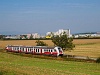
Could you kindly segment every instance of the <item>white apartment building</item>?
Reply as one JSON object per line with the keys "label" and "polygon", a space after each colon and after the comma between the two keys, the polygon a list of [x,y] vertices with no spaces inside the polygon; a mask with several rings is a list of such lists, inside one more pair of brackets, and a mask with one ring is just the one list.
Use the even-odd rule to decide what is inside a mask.
{"label": "white apartment building", "polygon": [[33,36],[33,38],[40,38],[40,35],[37,33],[32,34]]}
{"label": "white apartment building", "polygon": [[47,32],[46,35],[52,36],[52,33],[55,35],[59,35],[64,33],[65,32],[68,36],[69,38],[71,36],[70,31],[70,29],[65,30],[63,29],[59,29],[57,32]]}
{"label": "white apartment building", "polygon": [[40,35],[37,33],[34,33],[30,34],[25,34],[23,35],[27,35],[28,40],[30,37],[31,36],[33,36],[33,38],[40,38]]}

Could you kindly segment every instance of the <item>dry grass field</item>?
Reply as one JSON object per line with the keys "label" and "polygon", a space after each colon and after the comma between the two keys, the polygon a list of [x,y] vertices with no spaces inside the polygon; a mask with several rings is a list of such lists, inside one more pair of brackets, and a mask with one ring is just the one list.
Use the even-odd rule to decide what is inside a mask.
{"label": "dry grass field", "polygon": [[96,43],[98,44],[88,44],[80,45],[76,45],[76,47],[71,51],[66,51],[65,54],[78,55],[82,56],[95,57],[100,57],[100,43]]}
{"label": "dry grass field", "polygon": [[75,48],[71,51],[66,51],[65,54],[78,55],[82,56],[95,57],[100,57],[100,39],[76,39],[72,42],[75,44]]}
{"label": "dry grass field", "polygon": [[[75,48],[71,51],[65,51],[64,53],[66,54],[79,55],[93,57],[100,57],[100,39],[74,39],[73,42],[75,44]],[[36,42],[35,44],[36,40],[4,40],[6,41],[0,40],[0,48],[5,48],[6,45],[20,45],[31,46],[35,46],[36,44]],[[49,46],[53,46],[54,45],[51,40],[41,40],[43,41],[49,45]]]}
{"label": "dry grass field", "polygon": [[78,44],[91,44],[96,43],[100,43],[100,39],[75,39],[74,38],[73,43],[77,45]]}
{"label": "dry grass field", "polygon": [[[2,41],[1,39],[0,44],[0,48],[5,48],[6,45],[19,45],[32,46],[36,46],[36,42],[35,44],[36,40],[8,40]],[[53,46],[53,44],[51,40],[42,40],[50,46]]]}

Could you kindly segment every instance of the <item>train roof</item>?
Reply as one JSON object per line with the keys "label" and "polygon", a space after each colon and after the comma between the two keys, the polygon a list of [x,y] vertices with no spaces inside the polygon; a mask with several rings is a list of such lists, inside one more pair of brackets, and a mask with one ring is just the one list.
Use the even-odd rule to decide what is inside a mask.
{"label": "train roof", "polygon": [[54,49],[56,47],[52,46],[54,47],[44,46],[29,46],[17,45],[9,45],[6,47],[16,47],[29,48],[34,48],[32,47],[37,48],[50,49]]}
{"label": "train roof", "polygon": [[45,46],[41,47],[43,46],[40,47],[36,46],[33,48],[38,48],[49,49],[54,49],[56,47],[51,47],[47,46],[43,47]]}
{"label": "train roof", "polygon": [[6,47],[32,47],[34,46],[30,46],[18,45],[9,45]]}

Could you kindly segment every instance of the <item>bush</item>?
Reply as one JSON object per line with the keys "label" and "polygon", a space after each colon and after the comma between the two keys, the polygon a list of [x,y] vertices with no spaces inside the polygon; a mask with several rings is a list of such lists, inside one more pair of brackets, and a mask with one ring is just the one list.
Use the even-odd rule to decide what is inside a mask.
{"label": "bush", "polygon": [[96,63],[100,63],[100,57],[98,57],[96,61]]}
{"label": "bush", "polygon": [[37,43],[36,46],[47,46],[49,45],[42,41],[38,40],[34,43]]}

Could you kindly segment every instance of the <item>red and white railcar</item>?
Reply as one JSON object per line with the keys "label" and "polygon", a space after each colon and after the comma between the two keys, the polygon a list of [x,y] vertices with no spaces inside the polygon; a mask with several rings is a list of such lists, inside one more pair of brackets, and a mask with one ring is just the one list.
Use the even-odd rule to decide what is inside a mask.
{"label": "red and white railcar", "polygon": [[6,46],[6,51],[13,52],[24,53],[28,54],[27,53],[31,54],[35,54],[35,55],[39,54],[40,55],[44,55],[57,56],[62,56],[63,55],[63,51],[61,47],[55,47],[41,46],[21,46],[13,45],[10,45]]}

